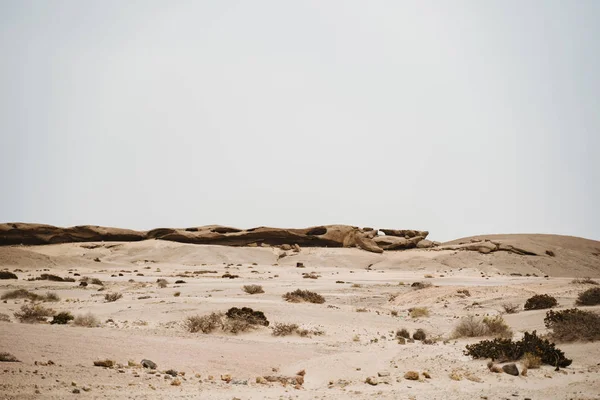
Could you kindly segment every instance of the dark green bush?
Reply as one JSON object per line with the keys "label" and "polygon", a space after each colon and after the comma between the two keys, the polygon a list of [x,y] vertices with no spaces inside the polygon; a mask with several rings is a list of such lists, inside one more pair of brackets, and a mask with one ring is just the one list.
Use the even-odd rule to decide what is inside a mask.
{"label": "dark green bush", "polygon": [[424,330],[420,328],[413,333],[413,339],[422,341],[426,339],[426,334]]}
{"label": "dark green bush", "polygon": [[53,320],[49,323],[54,324],[66,324],[70,321],[74,319],[74,316],[69,312],[61,312],[55,315],[54,314]]}
{"label": "dark green bush", "polygon": [[18,279],[17,275],[11,272],[7,271],[0,271],[0,279]]}
{"label": "dark green bush", "polygon": [[578,295],[578,299],[576,301],[576,305],[584,305],[588,306],[600,304],[600,287],[595,287],[586,290]]}
{"label": "dark green bush", "polygon": [[262,311],[254,311],[253,309],[246,307],[240,308],[234,307],[229,309],[226,313],[226,317],[232,319],[242,320],[247,322],[251,325],[258,325],[269,326],[269,322]]}
{"label": "dark green bush", "polygon": [[523,339],[516,341],[509,339],[502,339],[486,340],[466,346],[466,350],[463,354],[476,358],[490,358],[494,361],[498,360],[500,362],[520,360],[527,352],[541,358],[542,363],[558,367],[568,367],[573,361],[566,358],[563,352],[555,347],[555,344],[548,341],[537,336],[536,331],[531,333],[525,332]]}
{"label": "dark green bush", "polygon": [[555,312],[551,310],[547,312],[544,321],[545,326],[552,331],[550,336],[555,340],[566,342],[581,340],[588,341],[600,340],[600,315],[590,311],[584,311],[575,308]]}
{"label": "dark green bush", "polygon": [[56,275],[43,273],[45,274],[43,274],[39,275],[41,276],[34,279],[37,280],[45,280],[61,282],[75,282],[74,278],[67,277],[63,278]]}
{"label": "dark green bush", "polygon": [[524,306],[524,310],[531,310],[544,309],[551,308],[559,304],[555,298],[546,294],[539,295],[535,295],[528,299],[527,300]]}

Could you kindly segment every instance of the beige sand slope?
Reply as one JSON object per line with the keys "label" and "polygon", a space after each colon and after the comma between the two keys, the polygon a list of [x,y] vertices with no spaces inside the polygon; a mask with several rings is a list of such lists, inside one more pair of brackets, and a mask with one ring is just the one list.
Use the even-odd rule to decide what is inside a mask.
{"label": "beige sand slope", "polygon": [[[41,294],[53,290],[62,301],[47,304],[58,310],[81,314],[91,312],[103,322],[98,328],[18,323],[13,315],[25,302],[20,299],[0,303],[0,312],[10,316],[11,322],[0,322],[0,352],[7,351],[18,357],[21,363],[1,363],[1,398],[196,398],[211,399],[313,398],[442,399],[505,398],[600,399],[600,346],[596,343],[559,344],[574,364],[558,372],[549,366],[529,371],[527,377],[490,373],[484,360],[473,360],[463,354],[464,345],[477,339],[461,339],[427,345],[418,341],[401,345],[393,338],[396,328],[424,329],[430,337],[447,337],[461,315],[498,315],[504,302],[522,303],[533,294],[548,293],[558,298],[560,308],[572,308],[577,294],[589,286],[571,283],[572,278],[587,276],[600,279],[600,241],[549,235],[494,235],[461,239],[432,248],[374,253],[352,248],[303,248],[282,258],[282,250],[274,247],[229,247],[160,241],[68,243],[51,245],[0,247],[0,267],[17,273],[19,280],[0,280],[0,294],[21,287]],[[271,322],[295,323],[324,331],[324,335],[274,337],[268,327],[237,335],[218,333],[187,333],[181,323],[187,316],[225,310],[235,306],[262,310]],[[504,315],[518,338],[525,331],[545,332],[543,310]],[[45,272],[58,275],[98,277],[104,282],[105,290],[98,292],[99,286],[80,287],[78,282],[26,281]],[[287,303],[280,296],[297,288],[313,290],[325,296],[325,304]],[[300,370],[306,370],[302,386],[255,382],[257,377],[272,375],[293,376]],[[158,363],[158,374],[126,365],[129,359],[138,362],[144,357]],[[107,369],[93,366],[94,359],[111,358],[125,366]],[[489,240],[499,249],[486,253],[464,247]],[[413,319],[408,316],[409,307],[429,307],[430,317]],[[432,378],[413,381],[402,378],[407,371],[429,372]],[[265,294],[249,295],[240,289],[245,284],[262,284]],[[185,372],[175,387],[172,378],[161,372],[170,369]],[[124,297],[110,304],[103,301],[105,292],[120,292]],[[417,291],[409,286],[416,281],[432,282],[432,287]],[[530,256],[500,249],[500,244],[526,250]],[[166,288],[158,288],[156,280],[164,277],[169,283]],[[380,374],[376,385],[365,384],[365,379]],[[304,279],[302,274],[315,272],[319,279]],[[240,276],[235,279],[221,278],[227,272]],[[232,376],[230,383],[220,379],[225,373]],[[471,296],[456,292],[466,288]],[[295,268],[300,261],[306,268]]]}

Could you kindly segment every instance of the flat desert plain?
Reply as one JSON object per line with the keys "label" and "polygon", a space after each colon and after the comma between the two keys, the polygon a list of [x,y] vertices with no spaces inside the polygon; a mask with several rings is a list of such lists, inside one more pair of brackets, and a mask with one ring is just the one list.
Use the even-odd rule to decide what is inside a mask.
{"label": "flat desert plain", "polygon": [[[487,365],[490,359],[475,359],[464,354],[465,346],[491,337],[454,338],[453,331],[462,318],[502,315],[515,340],[534,330],[545,335],[548,331],[543,322],[547,310],[523,310],[524,301],[536,294],[549,294],[559,301],[554,310],[573,308],[578,294],[595,285],[574,278],[600,278],[600,242],[577,238],[546,235],[489,236],[509,240],[522,246],[538,246],[551,252],[545,255],[522,255],[501,251],[487,253],[442,247],[373,253],[354,248],[303,248],[282,258],[280,249],[271,247],[234,247],[187,244],[157,240],[0,247],[0,269],[16,273],[18,279],[0,280],[0,296],[20,288],[44,297],[50,291],[59,299],[38,303],[57,312],[68,311],[77,317],[91,313],[99,322],[90,327],[67,324],[22,323],[14,314],[33,302],[22,297],[0,301],[0,351],[12,354],[19,362],[0,362],[0,397],[5,399],[70,398],[141,399],[145,398],[236,399],[600,399],[600,347],[598,342],[580,341],[556,344],[573,363],[557,371],[551,364],[528,369],[526,376],[492,372]],[[270,324],[234,334],[217,327],[209,333],[188,331],[186,318],[226,312],[233,307],[248,307],[262,312]],[[324,296],[324,303],[288,302],[282,296],[297,289],[308,290]],[[420,328],[429,340],[397,340],[396,331],[404,328],[412,335]],[[289,335],[275,336],[273,328],[295,323],[298,327]],[[75,281],[33,280],[43,274],[52,274]],[[243,285],[261,285],[264,293],[248,294]],[[519,307],[517,313],[506,313],[503,306],[510,303]],[[139,366],[143,359],[156,363],[156,370]],[[94,366],[100,360],[114,360],[112,367]],[[122,294],[116,301],[106,301],[105,294]],[[600,305],[579,308],[598,312]],[[427,315],[411,312],[422,307]],[[516,361],[517,368],[522,371],[522,362]]]}

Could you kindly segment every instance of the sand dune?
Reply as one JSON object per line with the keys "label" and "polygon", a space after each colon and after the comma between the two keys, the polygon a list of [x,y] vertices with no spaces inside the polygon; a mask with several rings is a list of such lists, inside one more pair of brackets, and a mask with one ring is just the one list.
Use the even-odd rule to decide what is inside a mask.
{"label": "sand dune", "polygon": [[[86,398],[203,398],[208,399],[317,398],[403,398],[426,399],[521,398],[585,399],[600,398],[600,347],[595,343],[572,343],[558,344],[574,364],[558,371],[547,365],[521,376],[490,373],[485,360],[474,360],[462,354],[466,344],[480,339],[446,340],[459,318],[468,315],[498,315],[504,302],[523,304],[531,295],[545,293],[555,296],[561,309],[573,307],[576,296],[588,286],[570,283],[576,277],[600,278],[600,242],[577,238],[548,235],[489,235],[455,240],[432,248],[374,253],[355,248],[304,247],[298,252],[284,252],[278,247],[239,247],[188,244],[162,240],[68,243],[34,246],[0,246],[0,267],[16,273],[19,279],[0,280],[0,294],[22,287],[40,295],[53,290],[62,301],[43,305],[78,315],[91,312],[101,321],[101,327],[18,323],[13,315],[26,303],[23,299],[10,299],[0,304],[0,312],[10,316],[10,322],[0,322],[0,352],[12,352],[21,363],[2,363],[2,398],[66,398],[76,389]],[[218,332],[207,334],[187,332],[181,324],[187,316],[227,310],[232,307],[249,307],[263,312],[270,322],[294,323],[323,331],[324,335],[275,337],[267,326],[236,335]],[[524,331],[546,332],[543,322],[545,309],[503,315],[518,339]],[[398,344],[394,336],[398,328],[424,329],[429,337],[441,338],[434,344],[415,343]],[[298,288],[314,291],[326,297],[324,304],[286,303],[281,295]],[[44,273],[79,279],[84,276],[102,279],[104,291],[97,285],[79,286],[79,282],[27,281]],[[299,370],[306,370],[302,385],[257,382],[257,378],[272,375],[294,377]],[[127,365],[128,359],[139,363],[144,357],[158,363],[158,374]],[[93,361],[106,358],[122,363],[123,367],[107,368],[93,367]],[[244,284],[261,284],[265,293],[250,295],[240,289]],[[406,380],[404,374],[411,370],[429,373],[432,379]],[[411,318],[407,311],[414,307],[428,307],[429,317]],[[114,302],[104,302],[104,293],[120,292],[124,297]],[[496,251],[480,252],[476,247],[485,242],[496,243]],[[410,284],[421,280],[433,286],[416,291]],[[174,379],[163,372],[171,368],[186,374]],[[501,250],[506,245],[534,255]],[[158,288],[156,280],[166,278],[168,287]],[[377,386],[365,383],[367,377],[377,377]],[[227,273],[240,276],[234,279],[222,278]],[[302,278],[312,272],[318,279]],[[463,247],[476,242],[475,250]],[[220,379],[230,373],[232,381]],[[600,311],[600,305],[585,309]]]}

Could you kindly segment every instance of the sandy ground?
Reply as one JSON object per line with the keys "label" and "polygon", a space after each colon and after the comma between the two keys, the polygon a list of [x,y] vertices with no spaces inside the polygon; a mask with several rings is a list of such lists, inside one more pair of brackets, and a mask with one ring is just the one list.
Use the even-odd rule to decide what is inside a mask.
{"label": "sandy ground", "polygon": [[[527,376],[496,375],[487,369],[485,360],[473,360],[463,354],[465,345],[481,339],[462,339],[445,341],[462,315],[497,315],[505,302],[522,304],[532,294],[547,293],[557,297],[561,308],[572,308],[576,297],[587,285],[570,283],[575,276],[600,277],[600,256],[593,251],[600,243],[587,240],[584,247],[562,248],[559,236],[550,244],[557,257],[522,256],[503,252],[488,254],[463,251],[413,250],[375,254],[355,249],[302,248],[302,252],[278,259],[279,249],[190,245],[156,240],[130,243],[80,243],[40,246],[0,247],[0,268],[16,272],[20,280],[0,280],[0,294],[21,287],[41,294],[53,290],[62,301],[46,304],[58,311],[69,311],[76,315],[91,312],[103,322],[99,328],[89,328],[61,325],[19,323],[12,315],[26,302],[22,299],[0,302],[0,312],[11,316],[11,322],[0,322],[0,350],[14,354],[21,362],[0,364],[0,397],[8,399],[49,398],[109,398],[292,399],[339,398],[416,399],[600,399],[600,346],[596,343],[571,343],[558,345],[574,363],[560,372],[549,366],[529,370]],[[276,338],[266,326],[240,335],[188,333],[181,324],[187,316],[222,311],[235,306],[263,311],[271,323],[292,323],[325,331],[322,336],[302,337],[295,335]],[[544,310],[504,315],[518,339],[524,331],[546,332],[543,322]],[[79,282],[26,281],[44,272],[64,276],[100,278],[104,283],[104,291],[98,291],[99,286],[78,287]],[[441,337],[437,343],[428,345],[417,341],[400,346],[394,337],[398,328],[424,329],[430,337]],[[280,296],[297,288],[313,290],[326,298],[325,304],[287,303]],[[256,377],[270,375],[294,376],[299,370],[306,370],[303,386],[256,383]],[[145,358],[158,363],[158,373],[126,365],[130,359],[138,363]],[[411,307],[429,307],[430,317],[413,319],[407,313]],[[110,358],[124,366],[112,368],[94,367],[92,361]],[[408,371],[429,372],[431,379],[405,380],[403,375]],[[261,284],[266,293],[249,295],[240,288],[246,284]],[[162,372],[170,368],[186,374],[177,378],[182,385],[172,386],[173,379]],[[115,302],[105,303],[104,293],[119,292],[124,296]],[[430,282],[432,287],[415,291],[410,285],[416,281]],[[366,384],[365,379],[380,374],[377,385]],[[304,279],[301,274],[313,272],[321,276],[317,279]],[[158,288],[156,279],[167,278],[167,288]],[[221,278],[225,272],[240,276],[236,279]],[[449,377],[454,371],[464,378],[458,381]],[[220,379],[225,373],[232,376],[231,383]],[[218,271],[214,273],[193,274],[200,270]],[[296,262],[303,262],[306,268],[296,268]],[[456,292],[466,288],[471,296]],[[571,258],[561,258],[561,249]]]}

